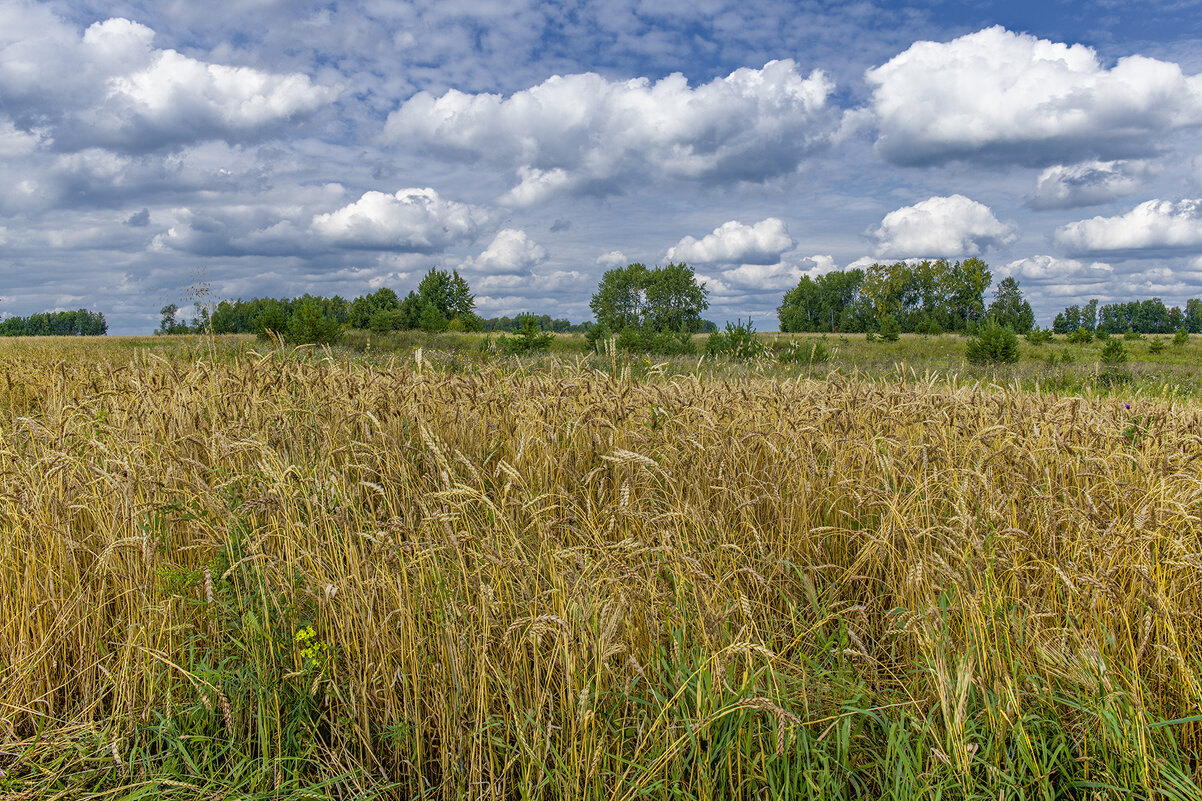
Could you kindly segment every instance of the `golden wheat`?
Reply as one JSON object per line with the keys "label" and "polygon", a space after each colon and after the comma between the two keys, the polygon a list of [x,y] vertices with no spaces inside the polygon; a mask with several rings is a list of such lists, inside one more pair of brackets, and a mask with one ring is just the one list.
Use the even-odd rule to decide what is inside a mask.
{"label": "golden wheat", "polygon": [[[763,764],[741,757],[712,775],[694,757],[733,725],[761,732],[763,761],[824,737],[849,721],[851,686],[877,710],[900,710],[930,725],[932,767],[965,777],[987,762],[978,724],[1009,743],[1031,741],[1034,713],[1055,717],[1071,740],[1098,741],[1089,708],[1049,707],[1054,696],[1126,700],[1114,748],[1152,748],[1149,731],[1188,754],[1200,749],[1198,653],[1202,647],[1202,417],[1195,406],[1078,398],[922,382],[678,378],[637,382],[564,362],[533,372],[485,366],[467,374],[443,374],[418,358],[373,363],[283,351],[191,358],[24,344],[0,352],[0,539],[0,744],[13,777],[34,748],[75,748],[83,766],[99,751],[131,783],[153,774],[151,753],[133,750],[149,725],[166,726],[188,707],[211,711],[218,735],[246,745],[275,783],[293,737],[324,770],[395,783],[399,797],[634,796],[674,777],[696,783],[700,797],[752,794]],[[291,634],[308,624],[329,658],[302,655]],[[301,735],[284,723],[301,698],[314,704]],[[1155,758],[1132,755],[1144,782],[1156,783]]]}

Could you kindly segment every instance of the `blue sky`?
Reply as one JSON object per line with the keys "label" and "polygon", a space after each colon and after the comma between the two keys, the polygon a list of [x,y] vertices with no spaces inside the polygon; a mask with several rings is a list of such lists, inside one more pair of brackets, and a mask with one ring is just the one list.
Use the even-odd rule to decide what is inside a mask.
{"label": "blue sky", "polygon": [[188,304],[189,288],[202,283],[215,298],[337,293],[349,298],[388,285],[404,295],[431,266],[458,270],[470,281],[484,316],[532,311],[580,321],[602,272],[628,262],[686,261],[708,282],[713,320],[752,316],[760,330],[774,329],[780,296],[804,275],[900,258],[984,258],[998,280],[1013,274],[1045,325],[1069,302],[1160,297],[1172,305],[1202,294],[1202,2],[801,2],[700,0],[573,2],[435,0],[355,3],[228,0],[219,6],[174,0],[123,2],[0,2],[0,316],[83,306],[106,314],[112,334],[149,333],[164,303]]}

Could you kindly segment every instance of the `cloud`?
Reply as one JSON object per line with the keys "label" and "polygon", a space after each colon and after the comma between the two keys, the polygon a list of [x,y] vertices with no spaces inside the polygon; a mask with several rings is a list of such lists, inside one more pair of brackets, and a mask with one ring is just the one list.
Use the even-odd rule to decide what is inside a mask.
{"label": "cloud", "polygon": [[431,253],[440,251],[454,243],[475,238],[478,229],[487,216],[482,209],[443,198],[432,188],[406,188],[390,194],[369,190],[357,201],[332,212],[314,216],[310,229],[327,244],[342,248],[372,250],[388,250]]}
{"label": "cloud", "polygon": [[617,250],[613,250],[600,256],[596,259],[596,263],[600,266],[606,269],[610,269],[627,266],[630,263],[622,252]]}
{"label": "cloud", "polygon": [[1043,283],[1062,283],[1070,280],[1088,284],[1108,280],[1114,275],[1114,269],[1111,265],[1101,262],[1086,263],[1078,260],[1042,254],[1012,261],[999,271],[999,275],[1008,275],[1017,279]]}
{"label": "cloud", "polygon": [[807,257],[790,256],[771,264],[739,264],[711,274],[699,275],[707,284],[717,302],[745,302],[762,303],[765,295],[779,296],[783,292],[795,287],[804,275],[816,276],[837,268],[833,258],[828,255],[819,254]]}
{"label": "cloud", "polygon": [[503,229],[497,233],[493,240],[481,254],[464,262],[462,268],[467,271],[499,275],[529,276],[531,268],[547,260],[547,252],[539,245],[530,239],[523,230]]}
{"label": "cloud", "polygon": [[1090,161],[1072,165],[1056,165],[1043,170],[1038,179],[1037,189],[1027,203],[1033,208],[1042,210],[1072,208],[1104,203],[1132,193],[1152,170],[1146,161]]}
{"label": "cloud", "polygon": [[1184,75],[1179,65],[1137,55],[1119,59],[1113,68],[1105,69],[1092,48],[1049,41],[996,26],[943,43],[919,41],[883,65],[866,71],[879,128],[876,149],[885,159],[896,164],[919,165],[978,158],[997,162],[1035,165],[1073,162],[1091,158],[1109,160],[1154,154],[1166,132],[1202,125],[1202,75]]}
{"label": "cloud", "polygon": [[728,221],[700,240],[688,235],[667,252],[667,260],[704,264],[741,264],[771,265],[780,261],[781,254],[795,246],[782,220],[772,216],[750,226],[736,221]]}
{"label": "cloud", "polygon": [[1067,224],[1056,231],[1055,240],[1058,245],[1073,253],[1175,250],[1186,249],[1202,249],[1202,199],[1185,199],[1177,202],[1155,199],[1141,203],[1123,215],[1111,217],[1100,216]]}
{"label": "cloud", "polygon": [[145,227],[149,225],[150,221],[150,214],[149,209],[144,207],[140,211],[136,212],[127,218],[124,222],[125,226],[136,227]]}
{"label": "cloud", "polygon": [[48,142],[61,151],[100,147],[129,152],[142,152],[210,139],[245,142],[280,134],[288,125],[309,116],[335,99],[339,89],[315,84],[301,73],[277,73],[204,62],[172,50],[153,48],[154,30],[121,17],[94,23],[80,36],[69,26],[43,9],[19,5],[5,10],[11,24],[7,36],[0,34],[0,95],[5,96],[5,111],[22,131],[44,131]]}
{"label": "cloud", "polygon": [[880,225],[872,234],[878,240],[877,255],[882,257],[903,258],[949,258],[978,255],[984,248],[1011,243],[1017,237],[1013,226],[1001,223],[994,215],[989,207],[958,194],[947,197],[932,197],[913,205],[896,209],[885,216]]}
{"label": "cloud", "polygon": [[651,174],[706,183],[760,182],[793,172],[807,155],[828,144],[838,120],[826,103],[834,86],[820,70],[803,77],[792,60],[771,61],[761,69],[742,68],[700,86],[690,87],[683,74],[673,74],[654,83],[644,78],[615,82],[593,73],[557,75],[507,98],[494,94],[466,94],[453,89],[438,97],[420,91],[387,118],[386,136],[396,142],[416,141],[443,158],[468,162],[484,160],[512,170],[514,184],[503,199],[513,206],[530,206],[558,194],[603,195],[619,193],[627,178]]}

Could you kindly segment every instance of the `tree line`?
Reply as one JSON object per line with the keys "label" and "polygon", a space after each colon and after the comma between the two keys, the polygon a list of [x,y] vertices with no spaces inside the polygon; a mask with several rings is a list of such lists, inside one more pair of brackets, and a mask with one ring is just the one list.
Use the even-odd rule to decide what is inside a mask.
{"label": "tree line", "polygon": [[[449,272],[431,268],[416,288],[401,299],[392,288],[384,287],[349,301],[337,295],[330,298],[308,294],[288,299],[266,298],[223,300],[211,311],[198,303],[194,304],[194,313],[190,323],[179,319],[180,308],[173,303],[160,308],[161,320],[155,334],[173,334],[210,332],[216,334],[254,333],[264,337],[277,335],[291,342],[334,342],[345,328],[363,329],[382,334],[394,331],[417,330],[433,333],[448,331],[516,332],[521,328],[526,315],[485,319],[475,313],[475,297],[466,281],[455,271]],[[548,315],[529,316],[540,330],[557,332],[586,330],[588,326],[573,325],[570,321],[553,319]]]}
{"label": "tree line", "polygon": [[107,323],[102,312],[90,312],[87,308],[71,311],[37,313],[26,317],[8,317],[0,322],[0,336],[98,336],[107,334]]}
{"label": "tree line", "polygon": [[904,333],[969,332],[986,317],[990,317],[1022,334],[1034,327],[1034,314],[1013,278],[1004,279],[998,286],[993,303],[986,307],[984,293],[992,283],[992,272],[983,260],[970,258],[962,261],[926,260],[915,263],[900,262],[826,273],[814,279],[804,275],[797,286],[786,293],[778,310],[780,330],[786,332],[868,332],[893,330]]}
{"label": "tree line", "polygon": [[1129,331],[1139,333],[1170,333],[1183,330],[1189,333],[1202,333],[1202,299],[1189,299],[1184,307],[1167,307],[1159,297],[1140,301],[1119,302],[1099,306],[1098,299],[1092,299],[1085,305],[1070,305],[1055,316],[1052,327],[1054,333],[1067,334],[1083,329],[1092,333],[1121,334]]}

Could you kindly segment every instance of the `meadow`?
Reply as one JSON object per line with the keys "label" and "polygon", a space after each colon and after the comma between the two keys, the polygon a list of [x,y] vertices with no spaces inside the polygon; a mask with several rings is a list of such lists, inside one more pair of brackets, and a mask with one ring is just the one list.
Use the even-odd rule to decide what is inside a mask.
{"label": "meadow", "polygon": [[833,355],[819,365],[587,354],[563,337],[549,355],[504,359],[481,337],[447,336],[326,350],[278,348],[251,338],[13,339],[0,347],[0,794],[10,798],[722,799],[727,798],[1202,798],[1202,409],[1196,397],[1202,342],[1147,353],[1138,341],[1120,379],[1101,381],[1095,345],[1024,345],[1020,364],[991,372],[966,369],[960,337],[903,337],[897,344],[827,338]]}

